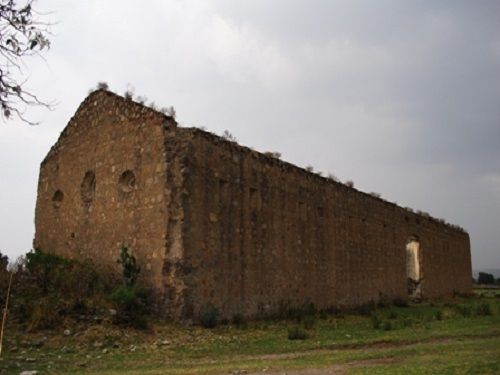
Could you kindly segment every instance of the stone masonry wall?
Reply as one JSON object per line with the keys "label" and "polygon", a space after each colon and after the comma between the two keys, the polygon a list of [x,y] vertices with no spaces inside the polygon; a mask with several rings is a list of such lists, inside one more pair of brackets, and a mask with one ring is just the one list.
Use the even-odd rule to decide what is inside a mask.
{"label": "stone masonry wall", "polygon": [[184,167],[187,171],[184,183],[189,194],[185,208],[185,219],[189,224],[184,233],[184,264],[190,272],[185,275],[185,316],[196,316],[211,307],[217,307],[227,318],[239,312],[250,316],[274,312],[283,306],[297,306],[312,302],[318,308],[361,303],[407,296],[406,253],[405,246],[410,236],[418,237],[421,246],[422,288],[424,295],[430,297],[449,296],[456,292],[467,293],[471,291],[471,266],[468,234],[432,219],[412,213],[394,204],[307,172],[302,169],[258,153],[199,130],[178,128],[177,137],[190,139],[190,147],[185,149]]}
{"label": "stone masonry wall", "polygon": [[137,258],[142,268],[141,275],[143,281],[156,286],[163,286],[163,273],[168,215],[167,206],[165,133],[176,124],[159,113],[104,91],[96,91],[83,102],[56,144],[41,164],[35,217],[36,231],[34,246],[70,258],[91,259],[98,265],[118,274],[119,268],[116,261],[122,244],[129,246]]}
{"label": "stone masonry wall", "polygon": [[176,318],[196,318],[208,308],[216,306],[226,318],[239,313],[250,316],[275,312],[283,307],[313,303],[318,309],[407,296],[406,247],[409,238],[418,239],[420,251],[421,289],[424,296],[433,298],[471,292],[471,267],[469,237],[465,232],[366,194],[197,129],[179,128],[171,118],[119,96],[100,90],[90,95],[82,104],[41,165],[35,216],[36,231],[34,246],[70,258],[89,259],[118,275],[119,267],[116,262],[121,244],[129,245],[142,268],[141,281],[154,287],[164,315]]}

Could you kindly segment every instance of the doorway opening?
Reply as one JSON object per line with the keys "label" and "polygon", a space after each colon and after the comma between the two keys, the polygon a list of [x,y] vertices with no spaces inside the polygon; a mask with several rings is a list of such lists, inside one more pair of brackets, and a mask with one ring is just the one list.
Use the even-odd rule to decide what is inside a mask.
{"label": "doorway opening", "polygon": [[417,236],[411,236],[408,240],[406,246],[406,265],[407,285],[408,293],[409,297],[416,298],[420,298],[421,296],[422,267],[421,266],[421,251],[420,242]]}

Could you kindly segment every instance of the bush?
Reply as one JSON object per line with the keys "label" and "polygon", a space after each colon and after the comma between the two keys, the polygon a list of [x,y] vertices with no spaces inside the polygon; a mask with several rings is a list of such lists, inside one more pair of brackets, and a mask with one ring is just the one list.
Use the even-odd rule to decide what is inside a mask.
{"label": "bush", "polygon": [[300,327],[298,326],[294,326],[296,327],[289,328],[288,331],[288,339],[291,340],[304,340],[308,338],[308,335],[306,331]]}
{"label": "bush", "polygon": [[467,305],[455,305],[455,308],[459,314],[460,314],[464,317],[471,317],[473,312],[472,307]]}
{"label": "bush", "polygon": [[106,298],[106,294],[109,289],[109,283],[99,276],[91,261],[81,262],[66,259],[37,249],[28,253],[19,260],[17,270],[13,278],[11,301],[12,316],[16,318],[19,323],[25,325],[28,330],[49,329],[57,326],[63,322],[66,318],[87,313],[94,314],[99,307],[106,307],[110,303]]}
{"label": "bush", "polygon": [[150,298],[151,294],[149,290],[136,286],[136,282],[140,272],[140,268],[136,262],[136,258],[130,253],[127,246],[121,245],[120,254],[117,262],[122,265],[122,272],[124,285],[116,287],[110,295],[110,299],[115,303],[117,313],[114,317],[113,322],[118,325],[129,326],[140,329],[147,329],[147,317],[150,312],[149,307],[151,304]]}
{"label": "bush", "polygon": [[376,306],[374,302],[369,302],[361,305],[359,305],[353,308],[352,311],[353,313],[365,316],[370,316],[372,313],[376,308]]}
{"label": "bush", "polygon": [[147,316],[149,315],[150,297],[150,292],[146,289],[138,287],[134,285],[131,286],[125,285],[116,287],[109,297],[115,304],[117,312],[113,319],[113,323],[124,326],[128,326],[139,329],[143,329],[147,328]]}
{"label": "bush", "polygon": [[208,328],[213,328],[217,326],[219,317],[219,313],[218,309],[211,307],[210,307],[201,315],[200,320],[203,327]]}
{"label": "bush", "polygon": [[374,329],[378,329],[381,327],[381,323],[382,323],[380,318],[376,312],[373,312],[371,315],[371,319],[372,325]]}
{"label": "bush", "polygon": [[307,315],[303,320],[304,328],[309,330],[313,328],[315,328],[314,327],[316,323],[316,316],[314,315]]}
{"label": "bush", "polygon": [[412,326],[414,322],[413,319],[409,318],[410,317],[405,317],[403,320],[403,325],[404,327],[408,327]]}
{"label": "bush", "polygon": [[398,297],[393,300],[393,305],[397,307],[409,307],[408,302],[407,300],[400,297]]}
{"label": "bush", "polygon": [[441,310],[437,310],[435,313],[435,315],[434,315],[436,320],[440,321],[443,320],[443,314]]}
{"label": "bush", "polygon": [[231,322],[234,325],[239,328],[245,328],[247,327],[247,323],[243,315],[239,313],[237,313],[232,317]]}
{"label": "bush", "polygon": [[392,323],[390,322],[392,321],[387,320],[382,323],[382,329],[386,331],[389,331],[393,329],[394,328]]}
{"label": "bush", "polygon": [[486,302],[485,302],[478,305],[475,310],[475,315],[480,316],[488,316],[492,315],[492,310],[490,304]]}
{"label": "bush", "polygon": [[388,314],[388,319],[397,319],[398,317],[398,313],[394,310],[391,309]]}

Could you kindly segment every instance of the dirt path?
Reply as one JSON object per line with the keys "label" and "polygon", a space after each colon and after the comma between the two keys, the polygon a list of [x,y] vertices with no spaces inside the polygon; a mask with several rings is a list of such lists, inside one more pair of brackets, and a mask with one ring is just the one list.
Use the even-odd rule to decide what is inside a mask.
{"label": "dirt path", "polygon": [[320,369],[307,369],[289,370],[271,371],[249,372],[251,373],[237,371],[232,374],[236,375],[244,374],[253,375],[266,375],[264,374],[273,375],[321,375],[334,374],[339,375],[348,374],[353,368],[360,367],[368,367],[394,363],[397,361],[389,357],[382,359],[377,359],[357,361],[350,362],[342,364],[335,365]]}
{"label": "dirt path", "polygon": [[[256,372],[248,372],[244,370],[235,370],[230,374],[234,375],[316,375],[337,374],[341,375],[350,373],[354,368],[367,367],[396,363],[398,360],[394,358],[376,358],[378,359],[361,360],[338,364],[319,369],[292,369],[284,370],[266,369]],[[318,350],[314,350],[314,353],[327,353],[333,350],[352,350],[379,351],[387,348],[396,347],[411,347],[420,344],[437,344],[435,345],[445,344],[457,338],[452,336],[445,336],[421,340],[393,342],[389,342],[381,341],[372,343],[364,344],[332,345]],[[313,351],[302,351],[297,352],[278,354],[261,355],[252,358],[262,360],[274,360],[291,359],[306,356]],[[471,335],[464,336],[468,338],[479,338],[496,337],[500,335],[500,331],[496,330],[485,334]]]}

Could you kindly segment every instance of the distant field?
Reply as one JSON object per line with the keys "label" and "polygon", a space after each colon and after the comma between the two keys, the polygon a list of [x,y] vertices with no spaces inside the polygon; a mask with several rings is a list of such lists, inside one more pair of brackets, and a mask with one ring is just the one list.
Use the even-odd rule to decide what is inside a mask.
{"label": "distant field", "polygon": [[[211,329],[199,327],[185,327],[174,324],[153,324],[150,332],[118,329],[110,324],[67,326],[56,332],[20,333],[12,326],[8,325],[0,367],[3,373],[19,374],[23,370],[38,370],[40,374],[51,373],[114,374],[257,374],[282,373],[302,375],[330,373],[353,374],[500,374],[500,294],[498,290],[475,290],[478,297],[435,303],[424,303],[407,307],[385,307],[371,311],[364,309],[348,314],[319,314],[304,317],[299,321],[259,321],[240,326],[224,325]],[[290,328],[309,336],[304,340],[289,340]],[[66,336],[62,332],[67,328],[71,333]]]}
{"label": "distant field", "polygon": [[483,288],[474,288],[474,293],[479,296],[481,297],[496,298],[500,298],[500,287],[496,286],[495,287]]}

